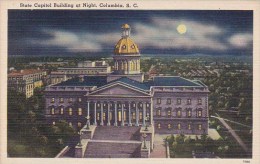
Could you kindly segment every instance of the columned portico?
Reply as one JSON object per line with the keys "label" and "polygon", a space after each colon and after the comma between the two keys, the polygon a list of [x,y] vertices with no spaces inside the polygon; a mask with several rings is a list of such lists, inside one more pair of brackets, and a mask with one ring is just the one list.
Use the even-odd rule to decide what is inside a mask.
{"label": "columned portico", "polygon": [[[87,114],[85,115],[93,117],[90,122],[90,124],[103,126],[105,125],[110,126],[111,124],[118,127],[118,123],[121,126],[125,126],[126,123],[128,126],[132,126],[133,124],[134,123],[135,127],[140,125],[140,121],[141,119],[141,125],[144,126],[147,124],[152,124],[152,105],[146,101],[139,102],[133,101],[108,101],[106,100],[102,101],[98,101],[88,100],[87,103]],[[146,116],[149,116],[149,122],[146,122]],[[97,109],[101,114],[97,115]],[[133,113],[135,114],[135,118],[133,118]],[[93,108],[95,109],[91,109],[91,106],[95,107]],[[97,120],[99,121],[97,125]],[[134,122],[131,121],[134,120],[136,121]],[[97,108],[97,104],[98,104],[98,108]]]}

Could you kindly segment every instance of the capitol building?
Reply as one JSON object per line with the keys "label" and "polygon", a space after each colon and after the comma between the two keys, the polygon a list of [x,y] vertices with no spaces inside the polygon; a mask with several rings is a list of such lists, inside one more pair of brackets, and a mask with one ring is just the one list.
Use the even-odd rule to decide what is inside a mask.
{"label": "capitol building", "polygon": [[[209,91],[207,86],[200,81],[187,79],[177,76],[156,76],[149,80],[144,81],[144,75],[140,70],[140,61],[141,55],[138,46],[130,36],[131,28],[128,24],[122,25],[122,36],[116,44],[114,48],[113,63],[114,61],[113,70],[104,76],[90,76],[83,74],[65,81],[45,87],[45,113],[48,123],[55,125],[60,120],[65,120],[72,126],[80,131],[80,143],[73,148],[74,153],[73,157],[118,157],[118,153],[113,153],[116,143],[122,140],[130,140],[127,143],[133,142],[132,146],[137,145],[133,149],[133,153],[121,153],[121,157],[149,157],[150,152],[154,149],[153,140],[155,134],[173,134],[196,135],[208,134],[208,97]],[[114,140],[111,147],[111,151],[109,155],[98,149],[99,154],[93,151],[104,144],[109,142],[106,140]],[[131,150],[131,146],[126,146]],[[149,148],[144,149],[144,146]]]}

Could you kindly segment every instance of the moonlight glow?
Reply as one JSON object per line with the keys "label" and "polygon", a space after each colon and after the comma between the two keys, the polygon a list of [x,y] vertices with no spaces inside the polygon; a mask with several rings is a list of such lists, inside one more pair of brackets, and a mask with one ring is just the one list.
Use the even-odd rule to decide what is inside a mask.
{"label": "moonlight glow", "polygon": [[177,30],[179,34],[185,34],[187,30],[186,26],[184,24],[180,24],[179,26],[178,24]]}

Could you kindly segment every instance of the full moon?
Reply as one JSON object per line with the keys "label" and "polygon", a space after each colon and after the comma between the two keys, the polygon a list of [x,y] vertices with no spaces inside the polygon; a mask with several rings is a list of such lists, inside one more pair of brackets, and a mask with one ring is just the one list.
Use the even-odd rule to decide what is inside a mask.
{"label": "full moon", "polygon": [[180,24],[179,26],[178,24],[177,30],[179,34],[183,34],[186,33],[187,29],[185,25],[184,24]]}

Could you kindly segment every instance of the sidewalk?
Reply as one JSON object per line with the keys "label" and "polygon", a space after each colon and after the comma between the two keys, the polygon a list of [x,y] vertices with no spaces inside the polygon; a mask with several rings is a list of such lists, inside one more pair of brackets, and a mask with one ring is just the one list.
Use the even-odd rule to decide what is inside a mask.
{"label": "sidewalk", "polygon": [[155,134],[154,143],[154,148],[150,155],[151,158],[166,158],[166,149],[165,145],[164,138],[167,138],[165,137],[169,135],[165,135]]}

